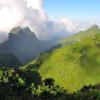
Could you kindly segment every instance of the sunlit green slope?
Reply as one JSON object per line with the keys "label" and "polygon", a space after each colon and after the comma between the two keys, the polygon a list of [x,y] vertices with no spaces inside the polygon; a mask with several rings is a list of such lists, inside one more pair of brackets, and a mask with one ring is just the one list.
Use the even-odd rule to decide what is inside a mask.
{"label": "sunlit green slope", "polygon": [[74,91],[80,88],[85,85],[94,84],[100,82],[100,40],[100,35],[99,37],[98,35],[99,39],[95,38],[96,39],[86,38],[84,39],[79,42],[75,43],[74,45],[66,46],[62,48],[55,50],[51,53],[47,60],[44,61],[41,65],[39,71],[44,78],[51,77],[55,79],[57,83],[58,83],[67,89],[71,91]]}
{"label": "sunlit green slope", "polygon": [[43,78],[46,78],[50,77],[54,79],[58,84],[62,86],[66,89],[70,91],[70,92],[75,91],[79,89],[85,85],[96,84],[96,83],[100,83],[100,34],[96,34],[96,32],[94,35],[89,37],[85,37],[81,39],[80,40],[80,41],[73,43],[75,44],[68,45],[64,45],[63,47],[55,49],[55,50],[47,52],[39,56],[34,63],[32,63],[26,66],[27,69],[28,67],[29,65],[30,67],[31,68],[37,68],[37,69]]}

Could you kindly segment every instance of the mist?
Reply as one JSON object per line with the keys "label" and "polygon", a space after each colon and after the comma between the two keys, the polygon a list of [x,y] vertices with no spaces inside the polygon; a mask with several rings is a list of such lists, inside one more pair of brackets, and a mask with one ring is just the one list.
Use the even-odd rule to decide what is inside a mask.
{"label": "mist", "polygon": [[[44,8],[44,0],[0,0],[0,36],[2,39],[3,42],[3,39],[6,39],[8,34],[11,29],[18,26],[25,27],[30,27],[30,28],[36,35],[39,39],[44,40],[49,40],[56,36],[61,37],[63,37],[68,36],[77,32],[80,30],[83,30],[91,26],[91,23],[85,24],[79,22],[71,21],[68,17],[64,17],[58,20],[51,20],[48,15]],[[4,35],[2,34],[5,33]],[[94,24],[93,22],[92,24]]]}

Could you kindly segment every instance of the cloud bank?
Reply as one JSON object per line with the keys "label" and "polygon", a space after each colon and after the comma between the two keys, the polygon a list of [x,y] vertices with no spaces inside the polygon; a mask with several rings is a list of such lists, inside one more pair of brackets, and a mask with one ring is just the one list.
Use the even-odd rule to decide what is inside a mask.
{"label": "cloud bank", "polygon": [[24,27],[28,26],[32,29],[31,30],[35,32],[38,37],[38,38],[43,39],[48,39],[52,38],[52,37],[57,35],[58,36],[65,36],[70,35],[67,33],[74,33],[82,29],[85,29],[91,25],[92,24],[87,24],[87,26],[85,25],[87,27],[84,27],[84,24],[81,24],[77,22],[76,24],[76,22],[72,22],[69,18],[65,17],[58,20],[59,21],[50,20],[49,16],[48,16],[43,7],[44,0],[0,0],[0,32],[4,32],[8,33],[8,31],[14,27],[20,26]]}

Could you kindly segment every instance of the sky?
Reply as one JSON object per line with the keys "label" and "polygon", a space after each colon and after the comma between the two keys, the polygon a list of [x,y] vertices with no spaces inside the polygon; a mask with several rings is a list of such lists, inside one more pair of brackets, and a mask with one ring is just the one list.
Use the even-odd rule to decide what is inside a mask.
{"label": "sky", "polygon": [[55,19],[55,20],[60,18],[64,16],[66,16],[73,20],[77,21],[81,20],[82,21],[87,20],[85,21],[90,20],[90,21],[92,20],[97,21],[95,20],[100,20],[100,0],[45,0],[44,7],[50,18]]}
{"label": "sky", "polygon": [[46,40],[50,39],[56,36],[65,37],[63,36],[68,36],[77,32],[81,30],[85,30],[92,26],[92,25],[97,24],[99,27],[100,25],[100,8],[99,3],[100,5],[100,0],[0,0],[0,40],[4,37],[8,37],[8,34],[12,28],[20,26],[23,27],[29,27],[36,35],[39,39]]}

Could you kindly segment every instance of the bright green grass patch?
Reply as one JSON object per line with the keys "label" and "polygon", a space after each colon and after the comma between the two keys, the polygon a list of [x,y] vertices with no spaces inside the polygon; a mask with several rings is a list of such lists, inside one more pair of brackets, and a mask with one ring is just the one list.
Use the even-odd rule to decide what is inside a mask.
{"label": "bright green grass patch", "polygon": [[78,90],[84,86],[85,85],[94,85],[98,83],[100,83],[100,33],[99,35],[100,31],[96,26],[91,29],[87,30],[85,34],[86,34],[89,32],[90,35],[81,38],[80,41],[77,41],[72,44],[68,45],[65,45],[52,51],[46,52],[40,55],[36,60],[29,64],[23,67],[24,68],[29,69],[30,67],[30,70],[34,70],[35,67],[37,71],[38,70],[43,79],[46,78],[51,78],[55,79],[55,82],[62,87],[63,87],[69,91],[69,92],[73,92]]}
{"label": "bright green grass patch", "polygon": [[44,61],[40,67],[39,71],[43,78],[51,77],[54,78],[59,85],[63,86],[63,87],[71,92],[79,90],[79,89],[85,85],[95,84],[100,82],[100,47],[98,46],[97,45],[97,41],[100,39],[94,38],[86,38],[82,40],[81,41],[76,43],[72,45],[66,46],[53,51],[50,55],[52,55],[45,61]]}

